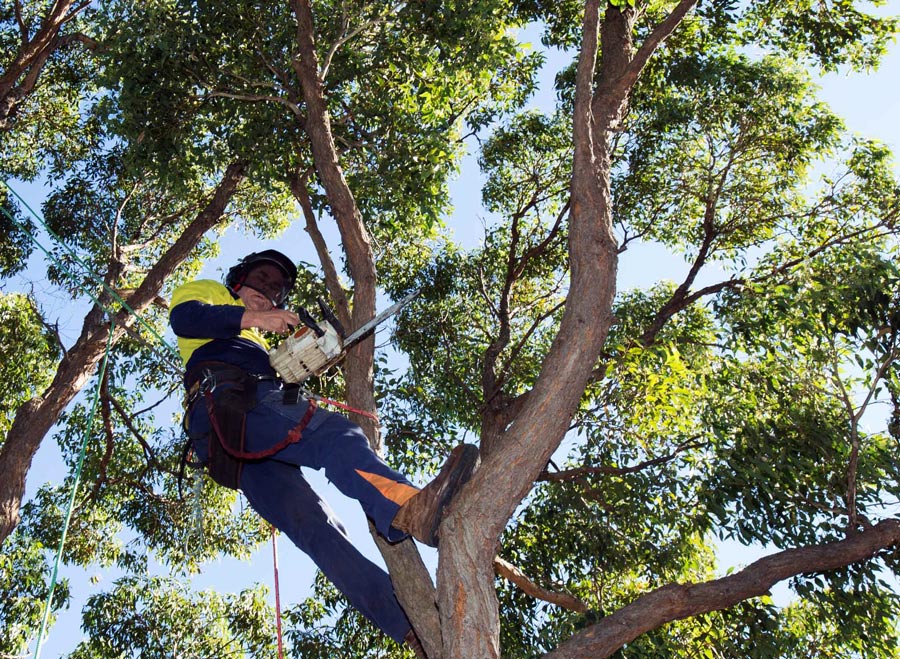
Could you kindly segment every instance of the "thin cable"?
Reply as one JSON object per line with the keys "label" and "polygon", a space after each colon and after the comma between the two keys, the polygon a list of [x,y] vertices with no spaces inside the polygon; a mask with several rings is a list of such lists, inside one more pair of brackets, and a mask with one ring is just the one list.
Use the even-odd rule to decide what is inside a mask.
{"label": "thin cable", "polygon": [[35,649],[34,659],[39,659],[44,636],[49,617],[54,592],[58,577],[58,573],[62,557],[68,529],[70,524],[77,490],[81,474],[87,446],[100,397],[100,384],[104,379],[112,344],[114,324],[111,320],[105,354],[99,372],[98,385],[93,400],[78,459],[59,545],[51,575],[51,580],[46,602]]}
{"label": "thin cable", "polygon": [[[148,323],[112,288],[105,282],[81,259],[79,255],[60,238],[17,192],[3,179],[3,184],[9,191],[28,211],[53,240],[64,248],[73,258],[80,265],[84,268],[89,278],[105,290],[120,304],[171,353],[180,362],[180,356],[177,350],[160,335],[153,326]],[[34,235],[4,208],[2,208],[4,215],[24,232],[44,253],[52,261],[68,274],[74,274],[65,264],[42,245]],[[81,290],[86,294],[111,317],[113,312],[101,304],[97,297],[82,287]]]}
{"label": "thin cable", "polygon": [[277,537],[275,527],[271,526],[271,533],[273,553],[274,584],[275,596],[276,622],[277,637],[278,655],[278,659],[284,659],[281,609],[277,545]]}

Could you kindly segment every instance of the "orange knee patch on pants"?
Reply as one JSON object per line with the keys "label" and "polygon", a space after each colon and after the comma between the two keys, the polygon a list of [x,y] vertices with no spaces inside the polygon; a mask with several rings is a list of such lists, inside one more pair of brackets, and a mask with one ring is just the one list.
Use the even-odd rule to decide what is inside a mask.
{"label": "orange knee patch on pants", "polygon": [[419,489],[407,484],[401,483],[379,475],[359,470],[356,470],[359,475],[373,485],[384,497],[393,502],[402,505],[420,491]]}

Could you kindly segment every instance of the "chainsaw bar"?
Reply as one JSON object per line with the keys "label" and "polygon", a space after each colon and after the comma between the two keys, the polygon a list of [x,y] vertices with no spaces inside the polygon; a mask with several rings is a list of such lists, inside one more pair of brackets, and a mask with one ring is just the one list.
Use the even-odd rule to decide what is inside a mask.
{"label": "chainsaw bar", "polygon": [[358,341],[384,321],[395,314],[418,294],[418,291],[414,291],[398,301],[361,326],[349,335],[344,338],[343,344],[345,350]]}

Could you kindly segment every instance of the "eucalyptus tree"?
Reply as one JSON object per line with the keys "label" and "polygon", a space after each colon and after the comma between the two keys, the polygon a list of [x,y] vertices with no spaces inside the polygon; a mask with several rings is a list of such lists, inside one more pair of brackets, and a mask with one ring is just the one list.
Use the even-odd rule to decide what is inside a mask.
{"label": "eucalyptus tree", "polygon": [[[563,111],[558,117],[525,116],[496,132],[482,151],[486,205],[503,217],[473,254],[446,247],[404,287],[426,290],[421,309],[411,314],[401,344],[411,355],[412,371],[399,410],[433,410],[481,439],[482,465],[444,523],[438,576],[446,656],[496,656],[499,650],[484,621],[502,618],[503,651],[516,656],[609,656],[625,643],[639,656],[788,655],[816,636],[839,652],[891,656],[897,641],[891,594],[880,581],[880,569],[893,570],[898,528],[889,511],[899,487],[886,433],[863,431],[860,422],[878,390],[896,381],[897,237],[898,187],[883,147],[842,142],[839,120],[815,99],[806,74],[775,58],[750,59],[736,48],[752,43],[774,45],[832,68],[840,63],[871,64],[893,26],[848,9],[819,12],[817,29],[806,34],[799,6],[704,4],[685,3],[586,6],[578,65],[558,78]],[[642,241],[655,243],[687,259],[677,283],[615,296],[616,262]],[[785,550],[717,581],[710,537],[717,535]],[[500,609],[493,579],[498,536],[502,552],[539,583],[526,590],[503,585]],[[580,4],[547,7],[548,38],[572,46]],[[792,577],[804,599],[781,617],[760,598],[774,583]],[[812,163],[842,154],[838,172],[809,190]],[[574,463],[556,470],[553,454],[569,436]],[[860,606],[835,613],[856,595],[870,599],[877,619]],[[521,504],[520,518],[499,536]],[[857,359],[861,374],[847,374]],[[409,432],[401,422],[396,442]]]}
{"label": "eucalyptus tree", "polygon": [[[490,3],[474,5],[465,14],[443,7],[406,3],[318,4],[314,9],[305,1],[280,4],[237,3],[215,7],[202,3],[110,3],[108,51],[113,59],[108,85],[121,95],[121,130],[141,145],[141,157],[167,163],[175,152],[187,166],[217,157],[215,143],[245,154],[253,163],[252,176],[287,187],[296,199],[318,254],[328,290],[340,319],[350,329],[374,316],[378,261],[433,235],[438,219],[447,206],[447,180],[459,156],[462,132],[483,126],[500,112],[521,102],[528,95],[537,58],[522,55],[507,32],[508,13]],[[390,562],[397,559],[398,591],[413,619],[434,610],[427,575],[410,542],[398,548],[383,547]],[[355,347],[344,364],[347,403],[358,409],[375,411],[372,339]],[[337,223],[349,282],[344,285],[319,226],[325,211]],[[381,449],[377,428],[367,417],[359,417],[375,447]],[[437,638],[436,616],[431,615],[429,630],[424,636]],[[176,181],[184,172],[167,165],[168,175]],[[417,583],[407,595],[404,582]]]}
{"label": "eucalyptus tree", "polygon": [[[109,65],[103,83],[117,99],[107,118],[160,187],[176,190],[233,158],[248,162],[246,175],[272,194],[291,191],[319,253],[328,291],[347,327],[372,315],[377,284],[395,293],[421,288],[421,298],[401,321],[398,345],[410,358],[408,375],[380,369],[377,395],[392,459],[428,469],[462,432],[478,436],[483,462],[444,520],[435,590],[409,542],[383,549],[400,597],[431,658],[501,655],[558,657],[609,656],[626,644],[644,656],[801,653],[817,641],[850,653],[866,634],[876,639],[870,656],[890,656],[892,595],[878,581],[879,568],[893,569],[899,524],[879,507],[898,493],[888,439],[861,426],[862,415],[885,383],[897,400],[896,185],[885,150],[871,144],[843,146],[839,120],[813,98],[803,74],[775,58],[751,60],[752,45],[824,68],[875,64],[896,24],[869,16],[854,2],[816,8],[805,2],[586,2],[337,4],[295,1],[285,4],[105,3]],[[485,206],[500,217],[476,251],[442,243],[432,252],[409,244],[431,236],[447,203],[446,186],[466,131],[484,131]],[[521,55],[505,29],[531,19],[544,23],[546,44],[572,49],[577,61],[558,76],[559,112],[506,118],[533,89],[531,60]],[[90,467],[100,483],[82,517],[86,540],[71,551],[103,549],[104,560],[140,567],[140,559],[91,531],[109,526],[117,498],[103,493],[136,482],[147,451],[138,440],[116,465],[98,456]],[[294,650],[310,656],[336,644],[355,652],[400,652],[379,642],[359,643],[360,625],[332,597],[292,611]],[[643,240],[685,256],[687,273],[643,291],[616,294],[618,262]],[[710,539],[717,534],[784,550],[733,575],[716,579]],[[164,552],[183,523],[161,497],[136,498],[127,518]],[[343,369],[348,403],[375,412],[374,344],[368,340],[353,350]],[[774,583],[794,577],[803,599],[782,615],[760,599]],[[238,551],[240,540],[260,537],[249,520],[240,520],[205,551]],[[816,158],[841,153],[839,174],[810,191],[807,177]],[[346,285],[318,227],[328,214],[339,227]],[[142,436],[154,430],[123,422],[103,433],[108,447],[116,433]],[[328,615],[339,615],[335,633],[317,639],[311,629]],[[110,415],[128,392],[107,382]],[[855,595],[879,610],[879,620],[863,620]],[[374,446],[382,447],[378,427],[363,421]],[[839,607],[853,624],[836,634]],[[121,609],[105,623],[128,629]],[[573,461],[557,469],[564,440]]]}
{"label": "eucalyptus tree", "polygon": [[232,595],[222,595],[209,591],[194,593],[176,580],[159,577],[130,577],[119,580],[112,591],[94,596],[88,606],[90,613],[84,621],[89,640],[80,642],[69,656],[73,659],[96,659],[121,657],[124,653],[158,657],[176,655],[192,659],[233,656],[277,656],[273,623],[261,589],[246,590]]}
{"label": "eucalyptus tree", "polygon": [[[489,175],[484,201],[503,218],[472,255],[449,246],[414,283],[432,294],[415,323],[428,324],[428,334],[411,329],[402,344],[411,354],[410,409],[433,409],[480,436],[483,463],[444,525],[466,539],[459,545],[443,536],[439,576],[446,588],[444,638],[451,656],[495,656],[482,627],[469,623],[499,616],[491,578],[497,535],[527,493],[528,505],[501,544],[508,557],[545,586],[528,594],[503,586],[504,651],[529,657],[556,648],[552,656],[608,656],[625,643],[642,656],[730,652],[763,656],[790,652],[791,641],[846,622],[846,632],[829,640],[843,651],[856,651],[871,632],[871,656],[889,656],[895,643],[890,594],[879,584],[879,568],[892,569],[898,526],[888,514],[898,486],[886,435],[862,432],[858,421],[896,366],[896,248],[897,185],[882,147],[849,144],[840,173],[808,192],[811,163],[838,153],[840,121],[815,100],[805,75],[775,58],[752,61],[734,49],[750,42],[789,45],[791,53],[821,57],[822,66],[872,63],[894,23],[882,24],[852,10],[820,13],[821,26],[806,35],[793,20],[798,7],[698,5],[694,14],[679,15],[691,5],[604,7],[588,4],[578,66],[560,76],[563,113],[557,118],[526,116],[496,132],[481,154]],[[680,283],[613,298],[615,261],[642,240],[685,255],[688,271]],[[792,630],[787,613],[779,643],[760,645],[775,613],[744,603],[721,634],[711,633],[709,613],[764,594],[775,582],[794,576],[818,617],[807,615]],[[785,345],[786,326],[735,325],[734,310],[745,304],[773,318],[808,299],[794,310],[810,330],[803,340],[833,347],[805,363],[810,344],[793,344],[778,356],[750,361],[744,341],[755,334],[756,345]],[[776,555],[734,576],[715,581],[709,534],[795,550]],[[577,4],[547,7],[548,38],[573,46]],[[745,441],[766,403],[773,418],[808,417],[807,426],[765,435],[769,443]],[[884,616],[873,624],[861,608],[835,622],[835,605],[863,591]],[[815,322],[827,293],[835,296],[829,313],[858,317],[853,330]],[[553,451],[572,430],[576,463],[559,470],[549,468]],[[654,61],[646,58],[669,27],[681,23]],[[828,261],[844,264],[838,278],[820,273]],[[662,624],[691,616],[703,616],[644,637]],[[601,45],[596,80],[592,56],[596,28]],[[817,456],[818,466],[786,459],[797,453]],[[845,371],[858,357],[863,373],[856,382]],[[775,289],[784,296],[770,307],[760,296]],[[824,578],[800,577],[852,564]],[[845,50],[823,46],[852,35]],[[740,372],[755,372],[760,380],[743,381]],[[574,144],[557,139],[574,132]]]}
{"label": "eucalyptus tree", "polygon": [[[865,440],[851,440],[843,493],[844,534],[816,515],[801,551],[781,554],[734,576],[691,586],[673,586],[672,581],[709,579],[713,565],[703,544],[712,532],[754,540],[733,501],[712,498],[716,472],[745,428],[725,394],[734,368],[749,368],[725,303],[729,295],[752,301],[755,288],[801,286],[804,271],[862,239],[887,263],[895,223],[896,191],[877,152],[862,146],[847,160],[848,174],[814,199],[802,196],[810,161],[837,147],[839,121],[813,100],[801,75],[770,60],[754,62],[739,54],[755,44],[825,68],[876,63],[895,24],[868,16],[853,4],[810,12],[805,3],[705,3],[687,0],[669,3],[522,3],[513,7],[519,19],[544,21],[547,43],[575,49],[578,62],[559,77],[562,105],[558,118],[523,117],[489,143],[482,158],[495,172],[485,202],[504,217],[475,255],[448,246],[429,263],[397,241],[424,236],[442,207],[440,195],[421,216],[396,213],[426,207],[419,193],[448,170],[411,167],[404,137],[410,121],[443,148],[417,155],[431,165],[452,162],[460,89],[441,88],[455,112],[436,114],[430,80],[443,80],[440,55],[459,52],[441,40],[468,29],[467,53],[481,54],[479,22],[503,14],[502,8],[417,5],[336,7],[299,2],[264,9],[243,5],[213,13],[201,4],[168,5],[140,17],[148,35],[118,45],[132,69],[122,79],[126,129],[143,136],[148,154],[168,152],[168,140],[181,131],[248,140],[259,156],[287,134],[294,149],[263,158],[299,201],[339,313],[351,328],[372,314],[378,276],[395,291],[425,286],[422,311],[410,317],[431,329],[400,344],[412,357],[411,400],[398,400],[396,410],[436,418],[397,422],[402,429],[429,428],[443,438],[466,429],[480,436],[483,463],[443,523],[437,588],[438,626],[413,563],[385,551],[398,591],[430,656],[498,656],[501,614],[493,577],[498,569],[532,593],[567,605],[575,615],[544,612],[555,631],[536,647],[559,656],[604,656],[668,622],[738,605],[790,576],[859,564],[898,541],[894,520],[860,527],[858,471]],[[618,255],[637,239],[653,240],[688,257],[687,273],[677,284],[616,301]],[[546,498],[560,529],[531,538],[523,522],[512,559],[533,560],[527,549],[565,541],[572,563],[549,551],[539,563],[556,577],[529,580],[495,556],[501,535],[520,506]],[[546,479],[562,487],[583,487],[611,509],[591,480],[606,474],[618,499],[633,489],[630,474],[643,486],[632,514],[611,522],[567,508],[534,484]],[[344,368],[349,403],[374,411],[372,342],[357,347]],[[317,231],[317,214],[327,210],[339,227],[353,299],[353,311]],[[551,474],[546,467],[576,422],[586,464]],[[893,351],[872,357],[871,390],[892,371]],[[596,571],[615,549],[614,539],[626,538],[614,575]],[[180,139],[199,158],[210,152],[202,139]],[[555,593],[546,583],[572,578],[571,593]],[[169,126],[152,119],[157,107],[180,119]],[[859,414],[849,394],[841,397],[827,399]],[[592,522],[573,540],[566,533],[578,522]],[[118,23],[136,30],[125,7]],[[887,494],[895,487],[889,474],[881,484]],[[721,309],[705,310],[707,300],[722,301]],[[377,429],[365,423],[378,447]]]}
{"label": "eucalyptus tree", "polygon": [[[154,207],[138,210],[131,190],[111,187],[109,180],[103,180],[98,193],[113,198],[112,206],[120,213],[106,217],[105,224],[96,223],[95,210],[102,208],[97,199],[88,199],[82,214],[67,215],[76,225],[68,235],[69,247],[59,261],[64,272],[81,265],[83,270],[76,270],[76,281],[68,280],[73,290],[93,290],[96,302],[87,313],[80,337],[62,355],[55,374],[47,388],[21,405],[0,449],[0,538],[5,540],[18,522],[25,481],[33,457],[45,435],[56,422],[63,410],[89,379],[92,370],[102,357],[110,333],[116,338],[121,337],[153,303],[166,281],[203,238],[204,234],[220,222],[242,176],[243,165],[238,163],[229,168],[215,190],[199,186],[192,201],[162,200]],[[78,257],[79,241],[89,238],[103,247],[93,258],[104,266],[95,269],[89,261]],[[146,185],[153,202],[159,191],[149,180],[131,181],[132,186]],[[148,213],[140,219],[132,219],[131,231],[120,225],[130,220],[125,208],[134,208],[137,214]],[[124,297],[115,295],[116,289],[130,289]],[[77,227],[79,219],[86,224]],[[141,261],[154,256],[154,261]]]}

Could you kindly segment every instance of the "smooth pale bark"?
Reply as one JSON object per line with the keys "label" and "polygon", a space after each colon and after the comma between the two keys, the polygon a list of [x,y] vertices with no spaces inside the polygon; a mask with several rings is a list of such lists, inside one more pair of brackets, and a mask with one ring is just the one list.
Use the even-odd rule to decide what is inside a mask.
{"label": "smooth pale bark", "polygon": [[[34,457],[43,439],[64,409],[85,385],[103,354],[109,336],[110,326],[102,311],[95,307],[86,317],[80,337],[62,359],[52,382],[42,394],[28,401],[19,408],[0,452],[0,546],[17,526],[27,475]],[[139,315],[158,297],[164,283],[200,242],[204,234],[220,222],[227,206],[244,176],[245,163],[235,163],[228,167],[211,200],[147,274],[143,282],[128,299],[129,306]],[[114,343],[136,322],[136,317],[124,309],[114,316]]]}

